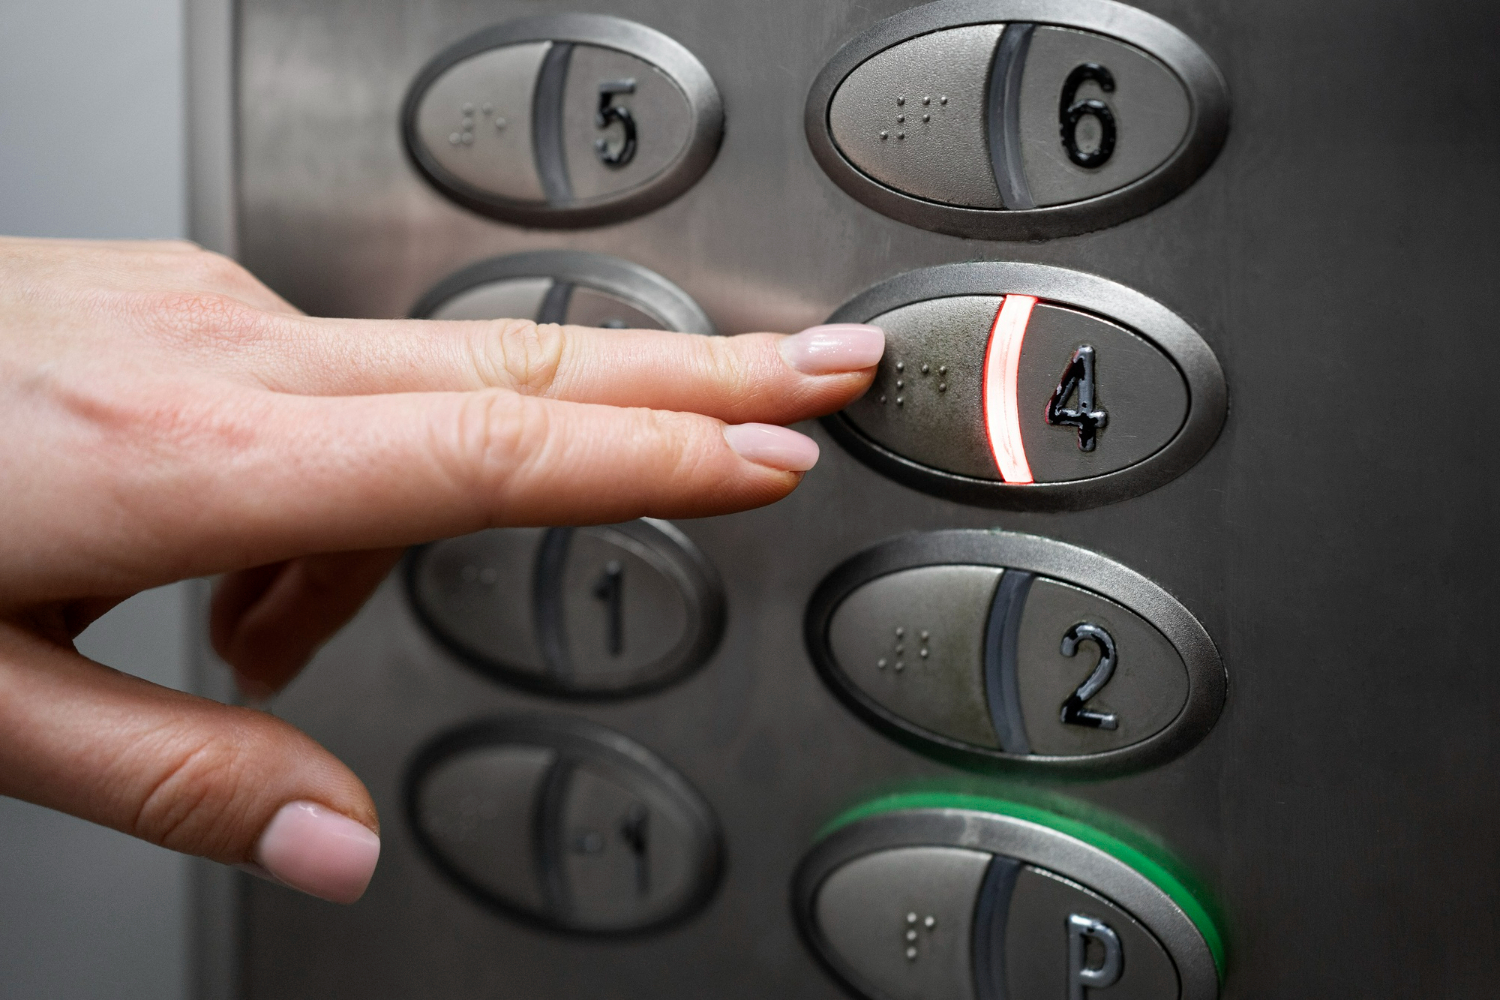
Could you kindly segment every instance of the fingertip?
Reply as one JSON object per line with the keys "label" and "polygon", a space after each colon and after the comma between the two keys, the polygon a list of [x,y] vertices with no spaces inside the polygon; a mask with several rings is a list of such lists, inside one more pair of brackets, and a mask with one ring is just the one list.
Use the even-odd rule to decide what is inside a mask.
{"label": "fingertip", "polygon": [[795,370],[805,375],[817,376],[857,372],[873,368],[884,354],[885,334],[881,328],[867,324],[844,324],[815,326],[781,339],[778,348],[784,361]]}
{"label": "fingertip", "polygon": [[817,463],[820,453],[818,444],[809,437],[788,428],[762,423],[746,423],[735,425],[726,425],[723,431],[724,437],[730,448],[743,458],[760,465],[783,472],[802,473],[812,469]]}
{"label": "fingertip", "polygon": [[353,903],[363,895],[373,875],[380,853],[380,836],[364,825],[312,801],[298,800],[283,805],[263,831],[253,853],[253,866],[243,866],[253,874],[267,873],[275,881],[322,899],[343,904]]}

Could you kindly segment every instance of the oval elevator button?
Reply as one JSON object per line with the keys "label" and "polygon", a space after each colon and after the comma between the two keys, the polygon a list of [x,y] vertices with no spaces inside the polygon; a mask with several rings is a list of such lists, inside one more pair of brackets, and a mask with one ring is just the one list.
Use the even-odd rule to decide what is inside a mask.
{"label": "oval elevator button", "polygon": [[410,311],[413,318],[480,320],[509,318],[610,328],[662,329],[705,334],[716,333],[712,321],[685,291],[659,274],[621,258],[593,252],[556,250],[521,253],[478,261],[443,280],[426,293]]}
{"label": "oval elevator button", "polygon": [[1180,31],[1150,14],[1103,0],[1058,0],[1044,14],[1022,0],[1003,0],[978,10],[963,0],[940,0],[881,21],[839,51],[814,82],[805,111],[805,130],[813,152],[829,175],[856,199],[903,222],[958,235],[991,239],[1045,238],[1102,228],[1149,210],[1190,185],[1215,158],[1227,132],[1228,104],[1224,81],[1206,54]]}
{"label": "oval elevator button", "polygon": [[1225,689],[1223,669],[1211,642],[1191,614],[1156,585],[1101,556],[1045,539],[1001,532],[949,531],[905,536],[866,550],[835,569],[815,591],[806,614],[806,640],[821,675],[850,706],[881,729],[945,757],[1009,762],[1034,767],[1115,770],[1142,766],[1182,751],[1207,732],[1221,709]]}
{"label": "oval elevator button", "polygon": [[[1218,996],[1222,961],[1222,939],[1200,903],[1166,868],[1106,834],[1030,807],[967,797],[925,796],[952,800],[944,805],[877,803],[851,811],[859,818],[841,822],[805,857],[795,876],[794,897],[803,934],[825,965],[857,993],[872,1000],[1023,1000],[1030,997],[1210,1000]],[[1138,869],[1124,859],[1149,862]]]}
{"label": "oval elevator button", "polygon": [[604,15],[560,14],[530,17],[491,28],[456,43],[425,66],[407,94],[402,117],[406,149],[421,173],[445,195],[472,209],[504,221],[534,226],[571,227],[598,225],[625,219],[662,205],[690,187],[710,166],[722,137],[723,107],[717,88],[703,65],[675,40],[644,25]]}
{"label": "oval elevator button", "polygon": [[432,634],[470,664],[510,684],[556,694],[599,697],[631,695],[676,681],[703,664],[719,643],[725,619],[724,595],[716,571],[691,541],[669,523],[645,519],[616,525],[583,528],[495,529],[421,546],[410,553],[405,574],[411,605]]}
{"label": "oval elevator button", "polygon": [[680,920],[706,902],[715,887],[721,860],[720,836],[709,807],[682,777],[649,751],[618,733],[575,719],[512,718],[482,722],[442,736],[418,754],[407,777],[407,815],[419,842],[437,866],[467,891],[500,910],[558,929],[583,933],[635,932]]}
{"label": "oval elevator button", "polygon": [[1144,492],[1182,473],[1212,445],[1226,414],[1226,393],[1221,369],[1208,346],[1186,323],[1154,301],[1104,278],[1042,265],[1003,263],[949,264],[901,275],[870,289],[839,309],[830,322],[869,322],[885,329],[888,343],[870,391],[824,424],[861,461],[909,485],[948,498],[994,506],[1063,509],[1092,506]]}

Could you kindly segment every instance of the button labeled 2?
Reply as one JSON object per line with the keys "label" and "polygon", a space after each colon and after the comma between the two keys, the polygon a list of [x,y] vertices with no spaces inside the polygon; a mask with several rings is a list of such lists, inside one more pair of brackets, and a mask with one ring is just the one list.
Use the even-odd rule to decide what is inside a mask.
{"label": "button labeled 2", "polygon": [[1140,852],[1082,824],[1018,804],[956,796],[915,796],[852,810],[856,818],[841,822],[805,857],[795,877],[794,896],[804,936],[831,971],[868,1000],[1088,1000],[1211,1000],[1218,996],[1223,949],[1220,936],[1201,904],[1159,863],[1140,870],[1124,859],[1141,859]]}
{"label": "button labeled 2", "polygon": [[420,72],[403,105],[403,133],[408,153],[422,174],[447,196],[469,208],[509,223],[566,228],[605,224],[638,215],[670,201],[695,183],[715,158],[723,130],[723,104],[715,84],[702,64],[678,42],[644,25],[604,15],[556,14],[522,19],[478,33],[445,50]]}
{"label": "button labeled 2", "polygon": [[1045,265],[988,262],[944,265],[900,275],[861,294],[834,313],[829,322],[868,322],[884,328],[888,342],[870,391],[824,424],[857,458],[905,484],[948,498],[992,507],[1077,510],[1149,491],[1186,470],[1213,444],[1225,417],[1227,394],[1221,369],[1211,350],[1189,325],[1155,301],[1104,278]]}
{"label": "button labeled 2", "polygon": [[726,620],[722,585],[712,566],[687,537],[667,522],[645,519],[616,525],[583,528],[493,529],[420,547],[409,554],[405,576],[412,607],[432,634],[469,663],[511,685],[555,694],[591,697],[627,696],[675,682],[704,663],[717,646]]}
{"label": "button labeled 2", "polygon": [[1225,694],[1225,673],[1212,642],[1191,614],[1155,584],[1105,557],[1055,541],[1005,532],[945,531],[897,538],[861,553],[835,569],[815,591],[806,614],[806,642],[821,675],[842,699],[879,728],[942,756],[1008,762],[1034,767],[1110,771],[1137,768],[1178,754],[1206,734],[1219,714]]}
{"label": "button labeled 2", "polygon": [[943,0],[890,17],[846,45],[819,75],[808,98],[804,127],[815,157],[837,183],[862,203],[906,223],[963,236],[994,239],[1039,239],[1084,232],[1118,223],[1167,201],[1193,182],[1213,161],[1227,134],[1228,102],[1224,81],[1207,55],[1180,31],[1148,13],[1108,0]]}
{"label": "button labeled 2", "polygon": [[443,736],[419,753],[407,778],[407,810],[412,829],[434,863],[468,892],[502,910],[557,929],[585,933],[633,933],[682,919],[707,901],[718,879],[722,850],[717,826],[707,805],[684,779],[652,753],[617,732],[578,720],[521,717],[483,722]]}

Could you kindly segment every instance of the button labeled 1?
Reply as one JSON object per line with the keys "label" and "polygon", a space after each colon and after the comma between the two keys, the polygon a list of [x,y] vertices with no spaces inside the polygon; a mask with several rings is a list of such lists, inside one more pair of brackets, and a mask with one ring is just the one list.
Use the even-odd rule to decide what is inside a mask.
{"label": "button labeled 1", "polygon": [[499,909],[554,928],[583,933],[634,932],[680,920],[707,901],[714,888],[720,867],[720,836],[708,806],[680,775],[643,747],[613,731],[577,720],[514,718],[481,723],[441,737],[418,754],[407,779],[407,815],[417,838],[436,865],[466,890]]}
{"label": "button labeled 1", "polygon": [[564,14],[526,18],[484,31],[456,43],[423,68],[407,95],[402,118],[406,149],[419,170],[439,191],[465,206],[504,221],[534,226],[579,227],[618,221],[655,208],[682,193],[705,172],[717,152],[723,128],[723,103],[709,74],[691,53],[667,36],[637,23],[602,15]]}
{"label": "button labeled 1", "polygon": [[883,804],[852,811],[861,818],[841,823],[801,862],[793,890],[804,936],[833,973],[869,1000],[1024,1000],[1053,997],[1063,1000],[1211,1000],[1218,996],[1223,944],[1199,901],[1159,865],[1148,874],[1121,859],[1140,856],[1110,836],[1065,819],[1012,803],[955,798],[951,805]]}
{"label": "button labeled 1", "polygon": [[888,342],[870,391],[824,424],[857,458],[904,483],[943,497],[992,506],[1041,509],[1072,509],[1097,505],[1147,491],[1190,468],[1213,443],[1225,418],[1227,393],[1216,357],[1195,331],[1157,302],[1097,276],[1041,265],[1002,263],[948,264],[904,274],[871,288],[838,310],[829,322],[867,322],[885,329]]}
{"label": "button labeled 1", "polygon": [[407,589],[413,608],[432,634],[469,663],[509,684],[560,695],[625,696],[674,682],[703,664],[719,643],[725,619],[724,595],[717,573],[695,545],[670,523],[646,519],[612,526],[544,529],[494,529],[413,549],[406,566]]}
{"label": "button labeled 1", "polygon": [[875,725],[902,738],[915,738],[940,755],[1013,762],[1034,767],[1108,770],[1135,767],[1173,755],[1200,739],[1218,716],[1226,688],[1223,668],[1211,641],[1190,613],[1152,582],[1097,554],[1045,539],[1003,532],[947,531],[901,537],[865,551],[836,568],[814,592],[806,617],[806,640],[816,666],[835,692]]}
{"label": "button labeled 1", "polygon": [[808,99],[804,124],[813,153],[833,179],[858,200],[903,222],[957,235],[992,239],[1045,238],[1103,228],[1153,208],[1185,189],[1213,161],[1227,133],[1228,103],[1224,81],[1206,54],[1181,32],[1152,15],[1106,0],[1053,0],[1043,5],[1014,0],[977,5],[967,0],[941,0],[880,22],[840,50],[816,80]]}

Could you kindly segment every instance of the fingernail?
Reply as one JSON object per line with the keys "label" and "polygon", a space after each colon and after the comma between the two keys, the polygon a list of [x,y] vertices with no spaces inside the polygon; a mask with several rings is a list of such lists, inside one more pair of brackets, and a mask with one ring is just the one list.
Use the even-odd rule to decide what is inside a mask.
{"label": "fingernail", "polygon": [[725,426],[724,436],[732,449],[746,459],[780,471],[804,472],[816,465],[819,455],[818,445],[809,437],[784,427],[760,423]]}
{"label": "fingernail", "polygon": [[795,370],[807,375],[820,375],[858,371],[872,367],[880,360],[884,350],[885,334],[879,327],[863,324],[832,324],[812,327],[782,340],[778,346],[784,359]]}
{"label": "fingernail", "polygon": [[278,881],[314,896],[337,903],[353,903],[362,896],[373,874],[380,852],[380,838],[366,827],[318,804],[307,801],[294,801],[283,806],[263,831],[254,853],[254,862]]}

